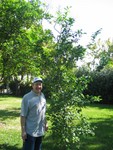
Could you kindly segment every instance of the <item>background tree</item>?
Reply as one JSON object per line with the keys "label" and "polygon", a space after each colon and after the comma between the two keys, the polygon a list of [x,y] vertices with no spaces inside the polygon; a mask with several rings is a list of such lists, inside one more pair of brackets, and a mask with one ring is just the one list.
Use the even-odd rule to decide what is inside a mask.
{"label": "background tree", "polygon": [[0,10],[2,22],[1,21],[0,32],[1,36],[0,41],[1,41],[0,48],[0,60],[1,68],[0,72],[1,76],[1,81],[5,84],[9,83],[13,81],[15,82],[15,93],[17,96],[19,90],[20,84],[24,82],[25,80],[24,76],[28,76],[26,78],[27,82],[29,82],[32,75],[36,75],[40,73],[40,69],[43,67],[39,67],[41,63],[40,56],[40,54],[35,51],[36,47],[41,47],[42,42],[44,42],[41,40],[48,37],[48,42],[51,35],[49,31],[44,31],[43,28],[42,24],[42,20],[50,18],[49,14],[45,13],[43,5],[39,0],[35,1],[36,0],[29,1],[21,0],[23,1],[15,0],[7,0],[5,1],[1,1]]}
{"label": "background tree", "polygon": [[100,71],[105,68],[113,68],[113,44],[109,39],[103,44],[102,45],[102,46],[99,59],[99,65],[97,67],[97,71]]}
{"label": "background tree", "polygon": [[[109,39],[105,42],[100,41],[102,40],[97,40],[99,41],[93,44],[96,46],[91,45],[91,47],[89,48],[93,48],[93,50],[96,53],[93,53],[93,59],[94,61],[96,60],[93,67],[92,66],[92,62],[90,63],[90,67],[84,66],[78,69],[77,74],[78,78],[79,77],[83,75],[92,77],[91,78],[91,80],[88,84],[88,87],[86,91],[83,93],[95,96],[100,96],[102,100],[101,99],[100,103],[109,104],[113,104],[113,99],[112,101],[113,93],[112,95],[113,85],[112,79],[113,73],[113,44]],[[91,51],[89,54],[92,54],[92,50],[92,49],[89,49],[89,51]]]}

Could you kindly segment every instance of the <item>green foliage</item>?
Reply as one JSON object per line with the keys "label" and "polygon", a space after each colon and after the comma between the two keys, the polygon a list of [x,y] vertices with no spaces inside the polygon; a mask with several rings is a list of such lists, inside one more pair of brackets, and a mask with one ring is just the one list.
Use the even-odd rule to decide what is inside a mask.
{"label": "green foliage", "polygon": [[[82,57],[84,53],[85,49],[77,44],[79,35],[78,36],[77,32],[73,33],[71,29],[74,19],[68,18],[67,13],[67,12],[62,16],[58,16],[58,20],[56,21],[61,27],[61,31],[57,39],[58,40],[55,46],[54,59],[52,59],[51,67],[51,71],[47,77],[46,83],[48,86],[50,94],[50,118],[52,125],[52,134],[55,145],[54,144],[55,148],[62,150],[72,150],[74,146],[75,148],[79,148],[80,144],[80,140],[81,136],[89,134],[93,134],[92,129],[91,131],[90,125],[85,118],[81,113],[82,112],[82,108],[86,102],[84,95],[82,94],[83,90],[87,87],[87,84],[88,80],[84,77],[77,79],[75,73],[76,65],[76,61],[77,59]],[[75,110],[72,108],[76,107],[76,109]],[[60,13],[57,15],[61,15]]]}
{"label": "green foliage", "polygon": [[110,39],[106,40],[108,41],[102,42],[100,38],[97,42],[96,38],[97,36],[100,32],[100,30],[96,31],[98,32],[94,32],[96,33],[92,35],[92,39],[91,44],[90,42],[87,46],[87,53],[86,53],[89,57],[90,55],[91,60],[88,61],[90,62],[85,65],[91,70],[95,70],[100,71],[105,68],[113,67],[113,43]]}
{"label": "green foliage", "polygon": [[[102,49],[100,53],[100,59],[99,57],[100,61],[99,59],[99,65],[97,67],[97,71],[100,71],[105,68],[107,69],[108,68],[113,68],[113,42],[110,42],[110,40],[107,40]],[[105,48],[106,45],[107,48]]]}
{"label": "green foliage", "polygon": [[42,21],[44,19],[48,19],[50,18],[49,14],[45,13],[44,8],[44,6],[39,0],[35,1],[36,0],[29,1],[21,0],[23,1],[17,0],[5,0],[7,1],[1,0],[0,10],[2,21],[0,27],[0,36],[1,34],[0,41],[1,41],[0,46],[0,70],[1,80],[4,84],[8,84],[11,82],[17,82],[18,85],[17,85],[15,90],[18,91],[19,86],[24,83],[27,82],[29,83],[32,77],[38,75],[46,73],[46,69],[45,62],[48,61],[49,64],[49,59],[47,60],[49,54],[49,49],[50,47],[48,43],[52,43],[52,35],[50,31],[48,30],[43,30]]}
{"label": "green foliage", "polygon": [[[82,112],[82,108],[85,104],[88,101],[85,101],[85,98],[82,93],[86,85],[86,79],[84,78],[78,80],[76,79],[72,79],[71,77],[71,79],[63,81],[64,82],[62,86],[61,81],[60,82],[60,86],[61,86],[57,93],[53,93],[51,99],[51,119],[50,117],[52,124],[52,135],[54,140],[57,145],[55,146],[58,146],[57,149],[73,149],[73,147],[79,148],[79,147],[81,143],[80,138],[81,140],[81,136],[85,136],[89,134],[93,134],[92,129],[91,131],[90,125],[87,121],[87,119],[81,114]],[[74,108],[75,106],[75,110]]]}
{"label": "green foliage", "polygon": [[88,87],[85,91],[84,93],[90,95],[97,96],[101,97],[101,99],[100,103],[109,104],[113,104],[113,98],[112,100],[113,95],[113,91],[112,93],[113,87],[113,69],[108,68],[106,69],[105,69],[99,72],[95,71],[89,73],[90,77],[91,75],[92,80],[88,83]]}

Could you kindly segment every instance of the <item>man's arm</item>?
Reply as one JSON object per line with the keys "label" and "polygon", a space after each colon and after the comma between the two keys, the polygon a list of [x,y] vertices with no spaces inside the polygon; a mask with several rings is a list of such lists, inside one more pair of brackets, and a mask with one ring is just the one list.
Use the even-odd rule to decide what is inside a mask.
{"label": "man's arm", "polygon": [[26,118],[23,116],[20,117],[21,129],[21,135],[24,142],[27,137],[26,130],[25,131]]}

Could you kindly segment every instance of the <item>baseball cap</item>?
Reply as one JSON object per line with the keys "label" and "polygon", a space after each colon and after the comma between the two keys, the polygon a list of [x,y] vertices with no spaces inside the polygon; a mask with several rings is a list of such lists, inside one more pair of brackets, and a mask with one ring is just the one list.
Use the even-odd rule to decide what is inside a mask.
{"label": "baseball cap", "polygon": [[42,78],[38,77],[35,77],[32,82],[32,83],[39,82],[43,82]]}

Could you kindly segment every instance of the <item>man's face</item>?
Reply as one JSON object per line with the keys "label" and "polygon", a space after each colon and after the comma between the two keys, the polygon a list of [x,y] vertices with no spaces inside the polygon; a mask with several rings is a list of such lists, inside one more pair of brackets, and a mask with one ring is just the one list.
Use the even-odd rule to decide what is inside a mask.
{"label": "man's face", "polygon": [[42,82],[35,82],[37,83],[33,83],[32,86],[34,92],[38,94],[40,94],[42,89]]}

